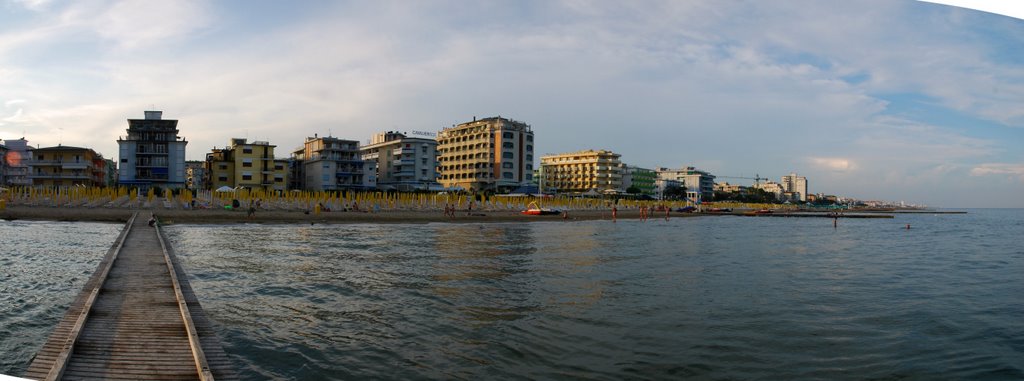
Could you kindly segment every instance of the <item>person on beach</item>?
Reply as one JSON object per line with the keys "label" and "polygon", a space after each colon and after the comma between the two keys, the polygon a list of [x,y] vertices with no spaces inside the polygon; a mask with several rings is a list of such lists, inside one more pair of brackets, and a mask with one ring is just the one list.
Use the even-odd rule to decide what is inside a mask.
{"label": "person on beach", "polygon": [[249,218],[253,218],[256,211],[255,205],[251,199],[248,206],[247,217]]}
{"label": "person on beach", "polygon": [[468,205],[467,212],[466,216],[470,216],[472,213],[473,203],[475,203],[471,200]]}
{"label": "person on beach", "polygon": [[617,216],[617,208],[614,204],[612,207],[612,216],[613,222],[616,222]]}
{"label": "person on beach", "polygon": [[155,214],[151,213],[150,219],[148,221],[148,226],[153,227],[155,226],[156,222]]}
{"label": "person on beach", "polygon": [[665,221],[667,221],[669,220],[671,208],[670,208],[666,205],[662,207],[664,207],[665,215]]}

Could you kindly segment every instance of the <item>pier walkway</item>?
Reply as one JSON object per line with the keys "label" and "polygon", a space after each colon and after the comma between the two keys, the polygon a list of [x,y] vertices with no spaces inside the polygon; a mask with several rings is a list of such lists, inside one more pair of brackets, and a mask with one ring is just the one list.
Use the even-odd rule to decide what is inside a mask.
{"label": "pier walkway", "polygon": [[146,218],[139,218],[136,213],[129,220],[120,235],[35,358],[25,374],[27,378],[53,380],[61,379],[202,380],[234,380],[238,377],[189,285],[186,275],[157,227],[148,226]]}

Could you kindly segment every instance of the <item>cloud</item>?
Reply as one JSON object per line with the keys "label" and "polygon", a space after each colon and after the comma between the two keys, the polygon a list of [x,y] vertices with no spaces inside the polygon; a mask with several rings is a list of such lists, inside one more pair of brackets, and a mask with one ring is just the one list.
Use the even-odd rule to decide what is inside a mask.
{"label": "cloud", "polygon": [[983,163],[971,169],[969,173],[973,176],[1007,175],[1010,177],[1015,177],[1024,182],[1024,164],[1004,163]]}
{"label": "cloud", "polygon": [[855,169],[856,167],[850,159],[844,158],[813,157],[812,157],[807,158],[807,159],[811,165],[816,168],[830,171],[847,172]]}
{"label": "cloud", "polygon": [[27,9],[34,11],[41,11],[46,9],[52,2],[52,0],[12,0],[13,3],[20,5]]}

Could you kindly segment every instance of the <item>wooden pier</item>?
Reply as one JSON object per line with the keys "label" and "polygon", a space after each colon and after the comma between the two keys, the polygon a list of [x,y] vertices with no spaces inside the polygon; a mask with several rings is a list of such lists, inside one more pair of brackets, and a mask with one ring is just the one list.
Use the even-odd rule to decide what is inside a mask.
{"label": "wooden pier", "polygon": [[186,275],[160,231],[159,227],[149,227],[146,218],[138,218],[136,213],[129,219],[117,240],[34,359],[26,373],[27,378],[51,380],[65,379],[198,380],[238,380],[233,365],[225,353],[190,286]]}

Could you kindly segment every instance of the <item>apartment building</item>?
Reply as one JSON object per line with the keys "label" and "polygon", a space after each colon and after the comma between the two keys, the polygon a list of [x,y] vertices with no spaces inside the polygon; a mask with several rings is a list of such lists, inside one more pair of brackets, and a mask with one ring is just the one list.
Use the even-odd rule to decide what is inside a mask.
{"label": "apartment building", "polygon": [[783,176],[782,175],[780,183],[784,193],[791,193],[788,199],[792,200],[807,201],[808,189],[808,183],[806,177],[799,176],[795,173],[790,173],[789,175]]}
{"label": "apartment building", "polygon": [[[376,161],[364,161],[360,151],[358,141],[342,139],[332,137],[307,137],[301,152],[301,167],[298,171],[303,177],[302,189],[317,191],[330,190],[364,190],[375,189],[377,184],[376,171]],[[296,152],[292,157],[299,157]]]}
{"label": "apartment building", "polygon": [[605,150],[584,150],[575,152],[542,156],[540,164],[544,189],[557,188],[559,193],[575,193],[580,194],[592,191],[600,193],[609,193],[623,191],[622,174],[623,167],[620,159],[621,155]]}
{"label": "apartment building", "polygon": [[33,184],[30,178],[31,170],[32,153],[33,149],[24,138],[14,140],[8,139],[2,141],[2,145],[6,147],[6,151],[2,156],[4,164],[3,179],[0,183],[7,186],[29,186]]}
{"label": "apartment building", "polygon": [[0,185],[3,185],[7,183],[6,179],[7,169],[7,155],[8,149],[2,144],[0,144]]}
{"label": "apartment building", "polygon": [[287,186],[287,160],[277,160],[274,155],[275,146],[265,141],[257,141],[249,142],[244,138],[232,138],[229,146],[222,149],[214,149],[206,155],[204,170],[206,174],[206,183],[210,189],[217,189],[224,186],[235,188],[241,187],[245,188],[284,191]]}
{"label": "apartment building", "polygon": [[525,123],[498,116],[462,123],[439,132],[437,138],[439,181],[442,186],[449,188],[460,188],[470,191],[487,191],[506,192],[531,183],[533,179],[534,161],[534,134],[531,127]]}
{"label": "apartment building", "polygon": [[672,169],[661,167],[656,169],[659,178],[678,181],[687,188],[687,198],[696,201],[704,199],[711,200],[713,197],[715,176],[705,171],[699,170],[691,166],[679,169]]}
{"label": "apartment building", "polygon": [[438,144],[435,139],[426,137],[412,137],[398,131],[390,131],[382,133],[374,134],[369,144],[359,147],[363,160],[376,162],[376,181],[378,189],[405,191],[439,189],[440,185],[437,180],[437,148]]}
{"label": "apartment building", "polygon": [[186,161],[185,164],[186,171],[185,176],[186,188],[192,190],[197,190],[208,189],[206,182],[207,178],[205,171],[205,162],[203,161],[193,160],[195,161]]}
{"label": "apartment building", "polygon": [[88,148],[65,146],[60,146],[41,148],[33,150],[32,172],[29,176],[34,186],[58,187],[83,186],[91,186],[100,187],[105,186],[106,170],[106,163],[104,158],[93,150]]}
{"label": "apartment building", "polygon": [[162,119],[162,111],[144,111],[144,119],[128,119],[127,135],[118,139],[119,152],[118,183],[124,186],[134,186],[144,190],[152,186],[173,189],[179,189],[185,187],[185,149],[188,142],[178,135],[177,120]]}
{"label": "apartment building", "polygon": [[653,170],[624,164],[623,175],[623,184],[624,189],[628,189],[632,187],[639,189],[639,194],[652,195],[656,194],[656,187],[655,183],[657,179],[657,173]]}

